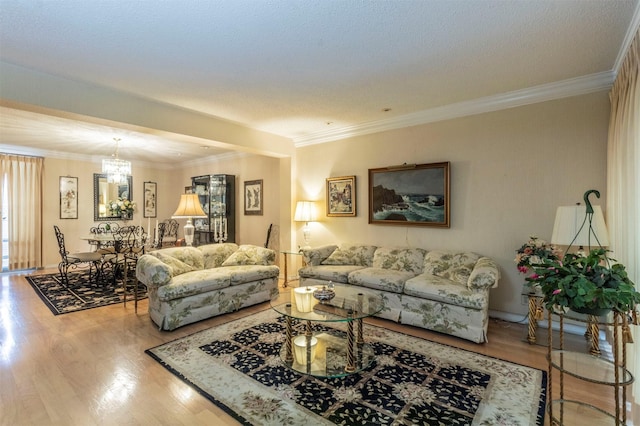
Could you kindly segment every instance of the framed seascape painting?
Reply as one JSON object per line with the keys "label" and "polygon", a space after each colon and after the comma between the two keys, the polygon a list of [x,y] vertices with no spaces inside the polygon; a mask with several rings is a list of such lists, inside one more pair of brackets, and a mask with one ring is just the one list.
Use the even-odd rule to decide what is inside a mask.
{"label": "framed seascape painting", "polygon": [[77,196],[78,184],[78,177],[61,176],[59,179],[60,201],[60,219],[78,219],[78,200]]}
{"label": "framed seascape painting", "polygon": [[445,162],[428,164],[391,166],[385,168],[369,169],[369,223],[374,224],[409,225],[439,227],[450,227],[450,162]]}
{"label": "framed seascape painting", "polygon": [[144,182],[144,218],[155,218],[157,215],[157,182]]}
{"label": "framed seascape painting", "polygon": [[327,216],[334,217],[356,216],[356,201],[355,176],[347,176],[343,177],[327,178],[326,183]]}
{"label": "framed seascape painting", "polygon": [[255,180],[251,181],[244,181],[244,215],[263,215],[263,180]]}

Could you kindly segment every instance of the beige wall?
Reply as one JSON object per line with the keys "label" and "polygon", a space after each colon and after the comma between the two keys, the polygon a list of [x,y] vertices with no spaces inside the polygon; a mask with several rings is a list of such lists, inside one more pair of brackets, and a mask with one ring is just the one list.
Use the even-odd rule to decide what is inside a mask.
{"label": "beige wall", "polygon": [[[592,188],[600,190],[603,197],[597,204],[605,206],[606,174],[606,152],[609,105],[606,91],[592,94],[419,126],[352,138],[331,143],[310,146],[297,149],[296,159],[298,199],[317,199],[322,221],[312,224],[312,246],[345,241],[390,245],[405,245],[434,249],[470,250],[493,258],[499,262],[502,275],[499,287],[491,291],[491,310],[525,315],[526,307],[522,302],[521,291],[524,280],[517,272],[513,261],[516,249],[532,234],[548,240],[551,235],[556,207],[581,201],[584,191]],[[428,163],[451,161],[451,227],[447,229],[368,224],[368,169],[408,163]],[[355,174],[357,181],[357,218],[326,217],[325,178]],[[297,241],[302,241],[301,226],[295,226]]]}

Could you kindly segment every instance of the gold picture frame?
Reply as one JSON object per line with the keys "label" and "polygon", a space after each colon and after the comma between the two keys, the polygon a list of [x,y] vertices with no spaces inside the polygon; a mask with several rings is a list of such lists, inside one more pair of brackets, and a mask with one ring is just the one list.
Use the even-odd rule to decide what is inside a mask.
{"label": "gold picture frame", "polygon": [[334,177],[326,179],[326,215],[330,217],[352,217],[356,216],[356,176],[344,176],[342,177]]}
{"label": "gold picture frame", "polygon": [[450,227],[450,162],[445,162],[425,164],[406,164],[381,168],[369,169],[369,223],[410,226]]}

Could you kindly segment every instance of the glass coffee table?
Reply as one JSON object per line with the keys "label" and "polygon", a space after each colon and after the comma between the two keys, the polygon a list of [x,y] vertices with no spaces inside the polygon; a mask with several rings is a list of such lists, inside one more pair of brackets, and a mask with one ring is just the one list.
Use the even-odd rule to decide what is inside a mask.
{"label": "glass coffee table", "polygon": [[[295,299],[284,303],[280,298],[271,301],[271,307],[277,312],[284,316],[286,324],[286,338],[279,355],[286,366],[300,373],[320,377],[339,377],[349,375],[368,367],[374,359],[374,352],[371,346],[363,341],[363,319],[375,315],[383,309],[382,297],[358,294],[351,296],[342,297],[338,296],[324,303],[316,302],[309,312],[303,312],[297,308]],[[325,327],[320,331],[313,332],[312,323],[341,323],[346,323],[346,331]],[[305,324],[304,334],[294,335],[294,322],[300,321]]]}

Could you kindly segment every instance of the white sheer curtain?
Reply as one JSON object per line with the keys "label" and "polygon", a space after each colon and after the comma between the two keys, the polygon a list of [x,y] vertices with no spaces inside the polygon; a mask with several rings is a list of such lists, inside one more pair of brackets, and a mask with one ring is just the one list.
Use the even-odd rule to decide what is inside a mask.
{"label": "white sheer curtain", "polygon": [[0,175],[5,185],[0,186],[0,201],[2,198],[2,187],[6,188],[8,205],[8,236],[0,235],[3,239],[8,238],[9,264],[9,270],[16,270],[33,268],[42,266],[42,188],[43,158],[0,154]]}
{"label": "white sheer curtain", "polygon": [[[610,94],[611,112],[608,141],[607,211],[612,257],[626,266],[630,278],[640,289],[640,75],[640,30],[638,30],[622,65]],[[636,378],[640,377],[640,326],[632,328],[635,344],[627,345],[628,367]],[[632,391],[634,406],[634,420],[638,420],[637,411],[640,400],[640,381],[636,379]]]}

